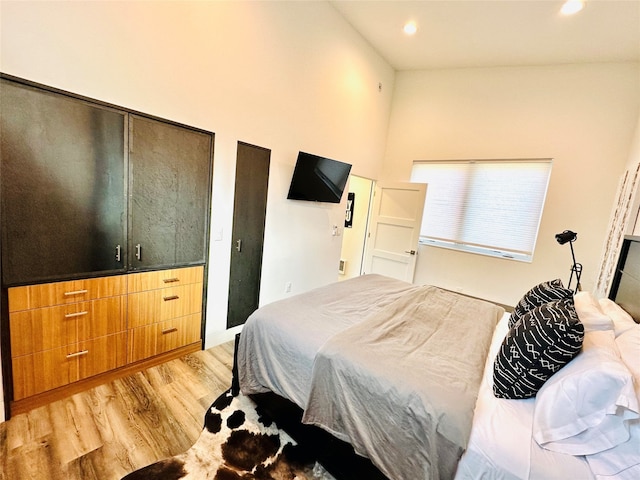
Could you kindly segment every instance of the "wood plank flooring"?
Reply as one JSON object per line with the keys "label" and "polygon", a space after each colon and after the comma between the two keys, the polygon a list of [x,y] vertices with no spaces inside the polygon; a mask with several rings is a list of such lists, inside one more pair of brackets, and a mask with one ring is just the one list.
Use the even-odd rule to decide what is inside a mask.
{"label": "wood plank flooring", "polygon": [[199,351],[146,370],[99,386],[67,398],[13,417],[0,425],[0,480],[75,480],[118,480],[127,473],[161,459],[183,452],[191,447],[202,431],[205,411],[218,396],[230,387],[233,358],[233,341],[203,351]]}

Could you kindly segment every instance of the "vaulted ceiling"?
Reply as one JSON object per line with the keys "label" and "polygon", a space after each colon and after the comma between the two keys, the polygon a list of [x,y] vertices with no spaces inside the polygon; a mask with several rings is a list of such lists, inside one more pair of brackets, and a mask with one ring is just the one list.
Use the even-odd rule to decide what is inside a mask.
{"label": "vaulted ceiling", "polygon": [[[329,0],[342,15],[375,49],[395,70],[404,70],[519,65],[539,65],[598,62],[640,61],[640,0],[586,0],[583,10],[572,16],[564,16],[559,13],[563,0],[424,0],[418,1],[388,0]],[[407,36],[402,29],[407,21],[414,21],[418,30],[414,36]]]}

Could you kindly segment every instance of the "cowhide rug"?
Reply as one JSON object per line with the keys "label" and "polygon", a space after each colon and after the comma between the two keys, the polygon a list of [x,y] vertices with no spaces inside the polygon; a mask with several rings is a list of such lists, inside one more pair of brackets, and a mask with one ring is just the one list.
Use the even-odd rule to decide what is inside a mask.
{"label": "cowhide rug", "polygon": [[122,480],[171,480],[178,479],[201,480],[333,480],[332,476],[318,464],[306,456],[302,450],[288,434],[277,427],[249,398],[242,395],[233,397],[228,390],[214,402],[206,414],[204,429],[195,444],[186,452],[155,463],[126,475]]}

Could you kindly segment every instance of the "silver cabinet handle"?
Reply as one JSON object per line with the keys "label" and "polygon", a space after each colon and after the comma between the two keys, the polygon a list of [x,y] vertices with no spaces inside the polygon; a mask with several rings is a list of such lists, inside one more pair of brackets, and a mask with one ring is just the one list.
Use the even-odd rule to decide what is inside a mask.
{"label": "silver cabinet handle", "polygon": [[65,357],[68,359],[85,355],[89,353],[89,351],[88,350],[84,350],[82,351],[81,351],[69,354]]}
{"label": "silver cabinet handle", "polygon": [[241,252],[242,246],[242,240],[240,239],[239,238],[236,242],[236,247],[235,247],[238,252]]}
{"label": "silver cabinet handle", "polygon": [[84,289],[85,290],[81,290],[66,292],[64,292],[64,295],[67,296],[79,295],[83,294],[88,293],[88,290]]}
{"label": "silver cabinet handle", "polygon": [[410,253],[408,254],[415,255],[416,253],[416,251],[415,250],[411,250],[409,251],[405,251],[405,253]]}
{"label": "silver cabinet handle", "polygon": [[118,262],[122,261],[121,260],[121,245],[117,245],[115,250],[116,250],[115,256],[115,260]]}
{"label": "silver cabinet handle", "polygon": [[136,252],[135,255],[138,260],[141,261],[141,244],[136,244],[135,249]]}
{"label": "silver cabinet handle", "polygon": [[82,311],[80,312],[65,314],[65,318],[70,318],[82,316],[88,314],[88,311]]}

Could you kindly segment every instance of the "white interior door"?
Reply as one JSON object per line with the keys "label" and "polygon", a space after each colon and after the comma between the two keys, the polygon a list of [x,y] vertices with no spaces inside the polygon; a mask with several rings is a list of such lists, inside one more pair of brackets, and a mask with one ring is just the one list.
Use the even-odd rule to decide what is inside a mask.
{"label": "white interior door", "polygon": [[364,273],[377,273],[409,282],[413,282],[418,246],[419,236],[426,195],[427,185],[416,183],[379,183],[376,187],[374,195],[373,207],[365,255]]}

